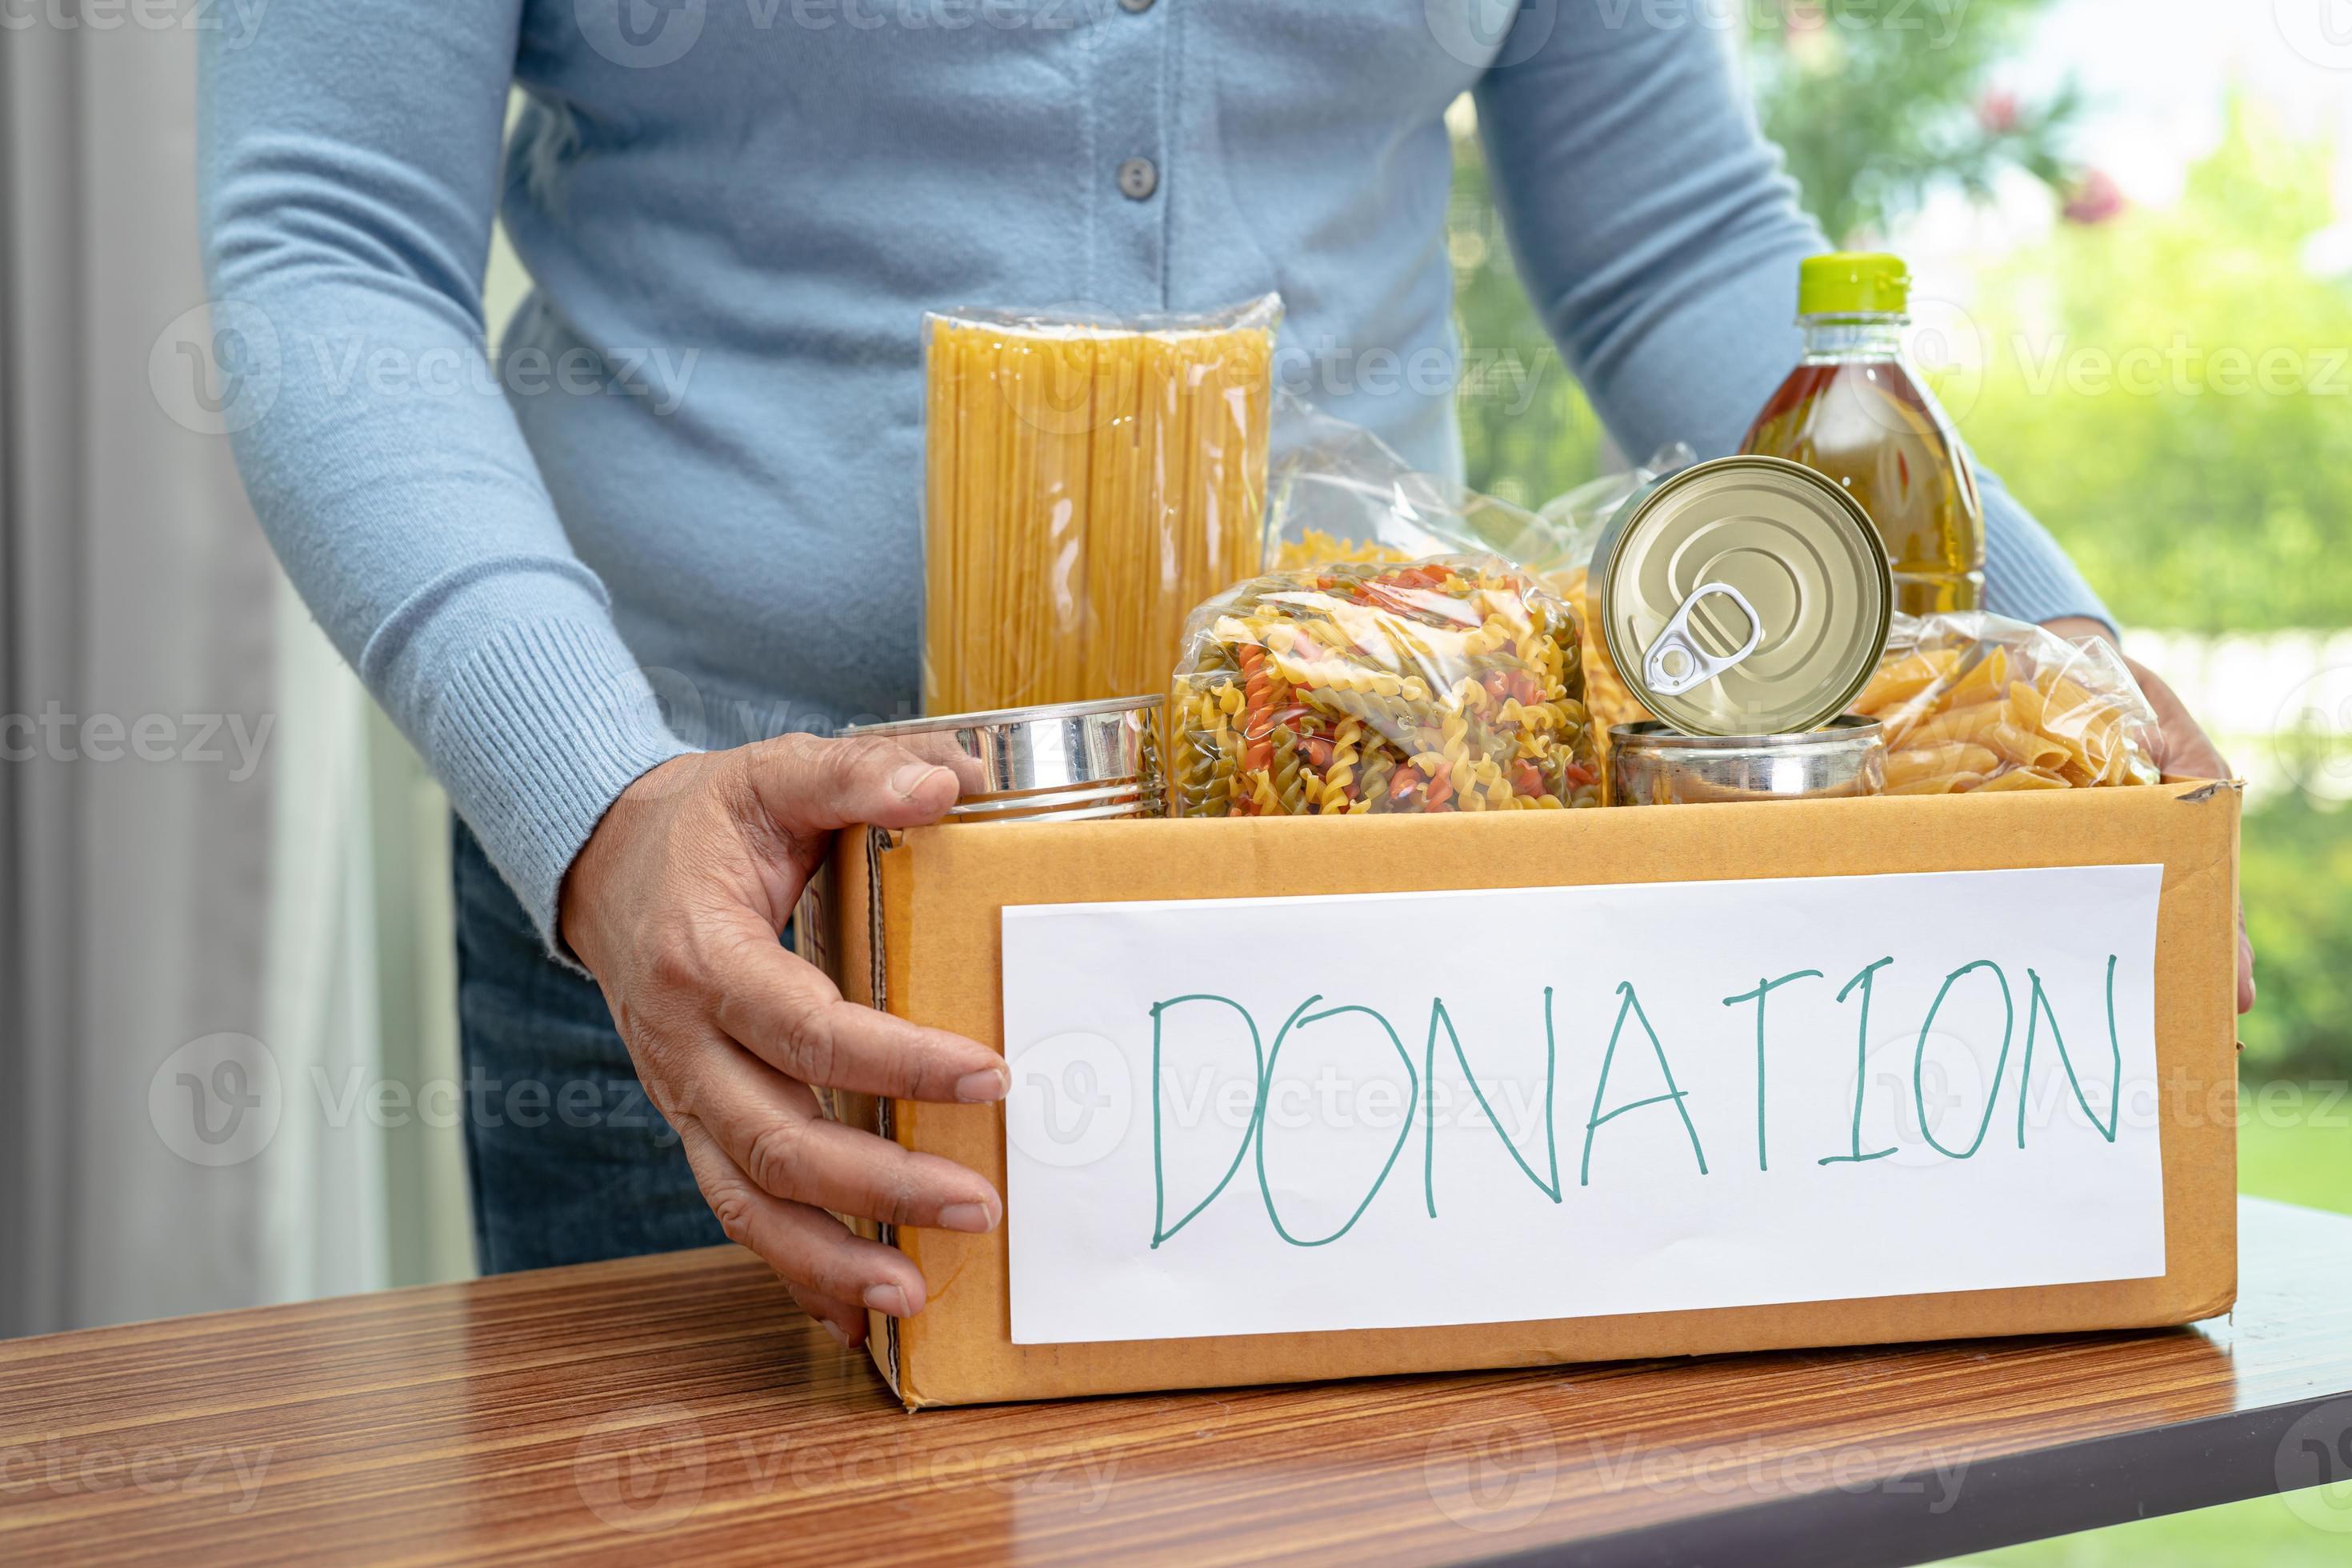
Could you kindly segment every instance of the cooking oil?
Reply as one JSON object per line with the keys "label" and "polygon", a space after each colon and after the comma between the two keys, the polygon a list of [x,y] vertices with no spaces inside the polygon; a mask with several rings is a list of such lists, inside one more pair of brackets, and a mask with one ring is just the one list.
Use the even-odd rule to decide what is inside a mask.
{"label": "cooking oil", "polygon": [[1900,341],[1908,319],[1908,273],[1900,258],[1879,254],[1840,253],[1809,258],[1801,265],[1799,321],[1805,333],[1804,357],[1759,414],[1743,444],[1742,452],[1794,459],[1836,480],[1866,510],[1889,555],[1898,609],[1912,615],[1980,608],[1984,584],[1983,510],[1969,457],[1947,416],[1908,361]]}

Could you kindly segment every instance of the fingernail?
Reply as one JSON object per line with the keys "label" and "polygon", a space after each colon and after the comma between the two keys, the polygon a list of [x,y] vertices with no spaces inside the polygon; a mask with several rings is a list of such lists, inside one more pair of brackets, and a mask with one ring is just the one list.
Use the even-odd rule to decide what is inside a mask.
{"label": "fingernail", "polygon": [[910,797],[932,773],[940,771],[933,765],[922,763],[907,763],[895,772],[889,781],[889,788],[903,797]]}
{"label": "fingernail", "polygon": [[870,1310],[902,1318],[911,1315],[906,1292],[902,1287],[893,1284],[877,1284],[867,1288],[862,1294],[863,1304]]}
{"label": "fingernail", "polygon": [[818,1321],[823,1328],[834,1340],[840,1348],[846,1350],[850,1348],[850,1342],[846,1331],[830,1320],[821,1319]]}
{"label": "fingernail", "polygon": [[951,1230],[977,1234],[990,1231],[997,1221],[991,1205],[976,1202],[964,1202],[943,1206],[939,1215],[940,1227]]}
{"label": "fingernail", "polygon": [[960,1078],[955,1086],[955,1093],[959,1101],[966,1103],[991,1103],[1003,1100],[1009,1090],[1009,1071],[1001,1068],[974,1070]]}

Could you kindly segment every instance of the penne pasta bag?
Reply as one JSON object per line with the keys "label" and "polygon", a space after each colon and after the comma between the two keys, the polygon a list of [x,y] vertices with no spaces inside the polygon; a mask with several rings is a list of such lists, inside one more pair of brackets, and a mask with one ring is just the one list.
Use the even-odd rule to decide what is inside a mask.
{"label": "penne pasta bag", "polygon": [[1598,806],[1599,776],[1584,697],[1578,615],[1566,602],[1496,556],[1448,553],[1409,563],[1341,562],[1264,574],[1210,600],[1192,614],[1169,706],[1174,814],[1183,816],[1357,815]]}
{"label": "penne pasta bag", "polygon": [[1888,794],[1937,794],[2116,786],[2157,783],[2155,713],[2118,654],[2102,639],[2066,639],[2040,626],[1979,612],[1895,616],[1887,653],[1852,710],[1880,720],[1889,745]]}
{"label": "penne pasta bag", "polygon": [[1161,689],[1176,657],[1184,615],[1205,596],[1262,570],[1274,346],[1281,300],[1271,294],[1216,312],[1120,321],[1073,314],[967,311],[926,315],[923,691],[925,711],[942,714],[1135,695]]}

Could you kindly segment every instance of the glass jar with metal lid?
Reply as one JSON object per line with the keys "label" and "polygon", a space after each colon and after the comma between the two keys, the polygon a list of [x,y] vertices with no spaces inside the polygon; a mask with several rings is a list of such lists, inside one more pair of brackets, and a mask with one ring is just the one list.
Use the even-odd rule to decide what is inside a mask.
{"label": "glass jar with metal lid", "polygon": [[1660,479],[1632,497],[1604,528],[1596,547],[1591,577],[1609,652],[1635,698],[1673,729],[1695,735],[1757,735],[1811,731],[1840,713],[1867,682],[1885,647],[1894,596],[1887,557],[1865,511],[1833,481],[1798,462],[1741,455],[1694,465]]}

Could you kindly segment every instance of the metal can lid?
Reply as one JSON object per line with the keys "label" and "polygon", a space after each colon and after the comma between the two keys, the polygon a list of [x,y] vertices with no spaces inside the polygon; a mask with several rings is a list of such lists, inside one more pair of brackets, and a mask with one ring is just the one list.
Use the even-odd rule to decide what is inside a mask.
{"label": "metal can lid", "polygon": [[1696,735],[1751,735],[1813,730],[1841,712],[1867,682],[1886,647],[1893,586],[1884,547],[1864,510],[1834,481],[1797,462],[1760,456],[1737,456],[1693,465],[1638,491],[1605,526],[1591,573],[1609,653],[1635,697],[1675,729]]}
{"label": "metal can lid", "polygon": [[1692,734],[1653,720],[1612,725],[1610,731],[1612,752],[1621,750],[1648,750],[1678,755],[1706,756],[1752,751],[1786,754],[1814,751],[1828,752],[1882,744],[1882,721],[1864,715],[1840,714],[1816,729],[1801,731],[1780,731],[1754,734]]}
{"label": "metal can lid", "polygon": [[1029,706],[969,713],[930,716],[847,726],[843,734],[904,734],[982,729],[1003,730],[1042,721],[1050,723],[1129,711],[1154,712],[1165,703],[1163,695],[1151,694],[1071,702]]}
{"label": "metal can lid", "polygon": [[845,736],[888,735],[927,759],[956,771],[965,800],[1127,780],[1156,791],[1160,783],[1153,735],[1165,698],[1142,696],[935,717],[851,727]]}

